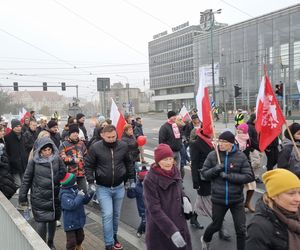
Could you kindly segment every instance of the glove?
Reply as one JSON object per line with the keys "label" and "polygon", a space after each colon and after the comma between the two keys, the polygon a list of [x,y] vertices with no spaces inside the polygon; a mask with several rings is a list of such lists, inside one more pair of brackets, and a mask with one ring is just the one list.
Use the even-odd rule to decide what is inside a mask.
{"label": "glove", "polygon": [[220,175],[220,177],[224,179],[228,179],[228,174],[224,173],[226,172],[221,172]]}
{"label": "glove", "polygon": [[28,209],[29,207],[28,202],[20,202],[17,208],[17,210],[22,211],[24,211]]}
{"label": "glove", "polygon": [[177,248],[181,248],[185,246],[186,246],[186,243],[179,231],[175,232],[171,237],[171,239],[174,244]]}
{"label": "glove", "polygon": [[91,183],[90,185],[89,183],[88,190],[89,194],[91,192],[95,192],[96,191],[96,187],[95,184]]}
{"label": "glove", "polygon": [[77,195],[81,196],[85,196],[85,192],[84,194],[83,190],[79,190],[77,194]]}
{"label": "glove", "polygon": [[188,198],[187,197],[183,197],[183,208],[184,214],[186,219],[190,219],[192,215],[193,210],[192,207],[192,206]]}
{"label": "glove", "polygon": [[220,172],[224,171],[224,165],[222,164],[217,164],[215,167],[215,168],[217,171],[217,172],[221,173]]}

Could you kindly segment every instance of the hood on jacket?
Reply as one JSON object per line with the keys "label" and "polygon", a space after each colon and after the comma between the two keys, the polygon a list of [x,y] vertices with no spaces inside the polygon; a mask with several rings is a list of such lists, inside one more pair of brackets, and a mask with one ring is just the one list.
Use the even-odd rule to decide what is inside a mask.
{"label": "hood on jacket", "polygon": [[[51,161],[54,157],[55,156],[57,156],[58,158],[59,153],[57,148],[53,141],[49,138],[47,137],[43,137],[36,140],[36,151],[35,149],[33,158],[34,162],[43,163]],[[46,158],[41,157],[40,152],[42,147],[46,145],[51,143],[53,150],[52,154],[53,153],[52,157]]]}

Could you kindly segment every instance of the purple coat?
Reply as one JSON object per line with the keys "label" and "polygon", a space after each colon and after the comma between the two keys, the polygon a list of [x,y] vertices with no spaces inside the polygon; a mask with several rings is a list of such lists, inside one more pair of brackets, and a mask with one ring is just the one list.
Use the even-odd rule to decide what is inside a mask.
{"label": "purple coat", "polygon": [[148,250],[172,250],[179,249],[172,243],[171,237],[175,232],[179,231],[187,243],[186,247],[180,249],[188,250],[192,249],[190,236],[186,220],[184,216],[182,205],[182,197],[185,196],[182,187],[182,182],[179,171],[175,166],[175,175],[172,179],[164,176],[154,170],[153,165],[143,181],[144,189],[144,195],[146,211],[146,245]]}

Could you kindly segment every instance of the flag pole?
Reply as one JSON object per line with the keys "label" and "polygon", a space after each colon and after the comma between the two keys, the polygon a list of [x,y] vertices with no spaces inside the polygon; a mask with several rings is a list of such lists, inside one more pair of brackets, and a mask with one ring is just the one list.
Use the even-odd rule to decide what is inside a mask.
{"label": "flag pole", "polygon": [[[214,124],[214,122],[212,118],[213,117],[212,114],[212,110],[210,110],[210,117],[212,126],[213,136],[213,141],[217,141],[215,129]],[[218,164],[222,164],[221,163],[218,147],[218,143],[214,144],[216,143],[213,143],[215,150],[217,156]]]}
{"label": "flag pole", "polygon": [[295,141],[288,125],[287,126],[287,122],[285,120],[285,124],[289,135],[293,144],[293,146],[294,146],[299,157],[300,157],[300,153],[298,147],[296,145]]}

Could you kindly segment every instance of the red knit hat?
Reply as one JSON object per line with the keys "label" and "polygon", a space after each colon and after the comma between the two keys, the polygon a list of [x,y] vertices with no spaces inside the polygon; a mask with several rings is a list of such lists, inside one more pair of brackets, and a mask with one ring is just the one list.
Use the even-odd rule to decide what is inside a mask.
{"label": "red knit hat", "polygon": [[165,144],[160,144],[155,148],[154,153],[154,159],[156,163],[157,163],[163,159],[167,158],[168,157],[173,157],[173,152],[170,147],[169,145]]}

